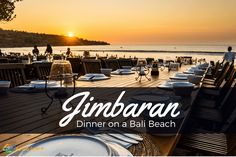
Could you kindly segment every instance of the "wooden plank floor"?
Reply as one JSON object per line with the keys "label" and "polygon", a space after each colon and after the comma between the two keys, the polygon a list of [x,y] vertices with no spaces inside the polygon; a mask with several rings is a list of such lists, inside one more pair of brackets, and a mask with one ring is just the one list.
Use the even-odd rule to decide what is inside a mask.
{"label": "wooden plank floor", "polygon": [[[1,149],[7,144],[14,144],[19,147],[22,147],[37,141],[55,135],[50,133],[50,129],[61,131],[63,131],[63,128],[59,128],[57,123],[54,122],[60,117],[63,116],[59,105],[55,105],[49,115],[41,115],[40,107],[45,106],[49,103],[49,100],[42,99],[42,97],[46,97],[44,93],[40,94],[34,97],[34,94],[29,94],[9,93],[8,96],[1,97],[0,117],[2,122],[0,128],[4,128],[5,131],[17,129],[26,129],[30,130],[34,128],[40,128],[45,133],[37,134],[0,134],[0,147]],[[168,79],[172,75],[176,72],[168,72],[166,68],[165,70],[160,72],[160,77],[152,77],[152,81],[148,81],[144,77],[141,83],[135,80],[137,74],[133,75],[123,76],[112,76],[110,80],[91,82],[87,82],[77,81],[76,84],[77,87],[154,87]],[[160,150],[161,155],[170,155],[175,147],[176,143],[178,142],[179,136],[177,135],[170,137],[164,137],[152,136],[153,142]],[[183,66],[179,71],[184,71],[188,66]],[[0,150],[0,156],[7,155],[0,149]],[[3,102],[11,102],[10,105]],[[31,101],[33,96],[33,102]],[[21,123],[17,122],[21,121]],[[47,121],[44,120],[47,119]]]}

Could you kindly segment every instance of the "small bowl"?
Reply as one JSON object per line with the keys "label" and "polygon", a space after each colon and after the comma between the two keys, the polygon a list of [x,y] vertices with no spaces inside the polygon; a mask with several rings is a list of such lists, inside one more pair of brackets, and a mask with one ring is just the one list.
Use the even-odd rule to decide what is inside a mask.
{"label": "small bowl", "polygon": [[173,89],[176,96],[191,96],[192,92],[194,88],[194,84],[187,82],[179,82],[177,83],[173,83]]}
{"label": "small bowl", "polygon": [[102,74],[106,75],[107,76],[111,76],[112,69],[108,69],[102,68],[104,69],[100,69]]}
{"label": "small bowl", "polygon": [[9,81],[0,81],[0,95],[6,95],[8,92],[8,90],[10,87],[11,82]]}
{"label": "small bowl", "polygon": [[188,78],[188,82],[192,83],[196,85],[199,85],[202,79],[202,76],[194,75],[189,75]]}
{"label": "small bowl", "polygon": [[196,75],[203,76],[205,72],[204,70],[194,70],[194,74]]}

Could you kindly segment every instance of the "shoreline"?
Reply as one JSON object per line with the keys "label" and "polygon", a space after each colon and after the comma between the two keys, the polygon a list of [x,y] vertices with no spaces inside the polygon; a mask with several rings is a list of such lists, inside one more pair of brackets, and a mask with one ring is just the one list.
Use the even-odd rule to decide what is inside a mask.
{"label": "shoreline", "polygon": [[[163,50],[94,50],[90,49],[92,50],[84,49],[86,50],[73,50],[76,51],[83,51],[98,52],[124,52],[139,53],[184,53],[199,54],[223,54],[226,52],[221,51],[223,52],[211,51],[177,51],[169,50],[171,51]],[[234,53],[236,53],[235,51]]]}

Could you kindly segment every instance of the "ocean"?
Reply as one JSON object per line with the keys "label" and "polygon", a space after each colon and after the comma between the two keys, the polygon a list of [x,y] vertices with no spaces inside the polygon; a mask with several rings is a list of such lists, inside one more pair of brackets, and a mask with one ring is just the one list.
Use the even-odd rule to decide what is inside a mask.
{"label": "ocean", "polygon": [[[77,56],[78,55],[82,55],[84,50],[90,51],[90,54],[93,55],[99,54],[101,56],[112,55],[116,55],[119,57],[127,57],[125,58],[131,57],[144,58],[151,57],[157,59],[173,59],[177,56],[191,56],[194,58],[204,58],[208,61],[212,60],[216,61],[218,60],[222,60],[223,55],[227,50],[227,45],[100,45],[102,46],[53,46],[53,53],[56,54],[60,54],[64,52],[66,52],[67,48],[70,47],[71,51],[72,51],[73,55]],[[17,53],[26,54],[31,53],[33,48],[31,47],[23,47],[19,48],[1,48],[2,52],[8,53],[13,52]],[[39,50],[41,54],[44,54],[46,47],[47,46],[43,47],[38,47]],[[233,48],[236,47],[236,46],[233,46]]]}

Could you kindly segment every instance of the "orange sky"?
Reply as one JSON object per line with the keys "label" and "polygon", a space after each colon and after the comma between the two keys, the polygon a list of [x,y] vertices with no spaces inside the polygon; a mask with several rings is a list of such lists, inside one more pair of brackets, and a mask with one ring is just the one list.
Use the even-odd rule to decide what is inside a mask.
{"label": "orange sky", "polygon": [[107,41],[113,44],[223,44],[236,44],[236,0],[24,0],[16,5],[16,10],[17,18],[11,22],[5,23],[0,23],[0,27],[5,29],[26,30],[24,31],[49,33],[66,35],[72,31],[76,36],[89,39]]}

